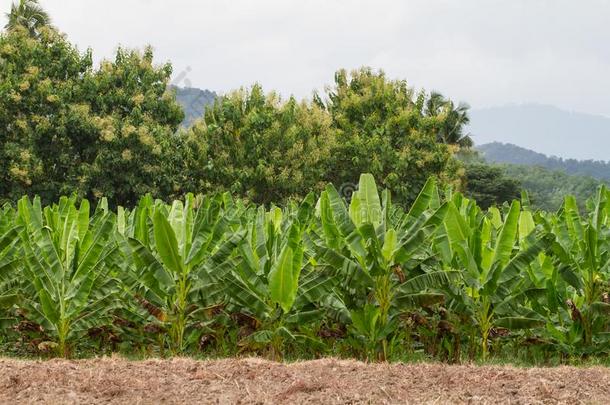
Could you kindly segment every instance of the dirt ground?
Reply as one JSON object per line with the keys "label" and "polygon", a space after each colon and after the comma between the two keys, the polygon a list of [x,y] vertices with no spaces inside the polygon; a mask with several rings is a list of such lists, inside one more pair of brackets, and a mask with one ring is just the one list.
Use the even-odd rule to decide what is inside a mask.
{"label": "dirt ground", "polygon": [[131,361],[115,358],[74,361],[57,360],[43,361],[24,361],[0,358],[0,403],[220,403],[264,404],[289,403],[305,404],[316,403],[340,404],[423,403],[610,403],[610,368],[520,368],[493,366],[449,366],[437,364],[367,364],[359,362],[330,359],[284,364],[254,358],[201,361],[186,359]]}

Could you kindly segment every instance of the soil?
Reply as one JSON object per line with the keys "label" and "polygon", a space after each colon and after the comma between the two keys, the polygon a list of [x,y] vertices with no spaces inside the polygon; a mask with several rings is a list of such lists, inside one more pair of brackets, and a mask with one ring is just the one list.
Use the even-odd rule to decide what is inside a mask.
{"label": "soil", "polygon": [[66,360],[26,361],[0,358],[0,403],[200,403],[271,404],[284,403],[307,404],[315,403],[338,404],[429,403],[610,403],[610,368],[596,367],[519,368],[503,366],[490,366],[426,364],[369,364],[348,360],[327,359],[285,364],[254,358],[202,361],[180,358],[168,360],[131,361],[114,357],[98,359],[70,361]]}

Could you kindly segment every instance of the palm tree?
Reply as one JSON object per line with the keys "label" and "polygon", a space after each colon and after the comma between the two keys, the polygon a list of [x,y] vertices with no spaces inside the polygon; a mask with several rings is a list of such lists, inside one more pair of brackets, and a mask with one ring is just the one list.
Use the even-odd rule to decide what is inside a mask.
{"label": "palm tree", "polygon": [[433,91],[428,99],[425,104],[425,113],[427,116],[434,117],[438,116],[442,111],[444,106],[446,105],[447,101],[442,94]]}
{"label": "palm tree", "polygon": [[446,105],[447,115],[442,133],[442,141],[445,143],[467,148],[472,147],[473,143],[469,133],[464,133],[464,127],[469,124],[470,120],[468,114],[469,105],[460,102],[456,108],[452,101],[448,101]]}
{"label": "palm tree", "polygon": [[19,3],[13,3],[11,7],[11,11],[7,13],[8,23],[4,26],[8,31],[19,27],[23,27],[27,29],[32,37],[38,36],[40,28],[50,25],[51,21],[50,17],[46,11],[41,7],[37,0],[19,0]]}
{"label": "palm tree", "polygon": [[464,103],[459,103],[457,107],[452,101],[445,99],[443,95],[433,91],[426,102],[425,111],[426,115],[432,117],[443,116],[443,122],[437,136],[437,141],[451,145],[456,145],[460,147],[468,148],[474,145],[469,133],[464,134],[464,128],[469,122],[468,110],[469,106]]}

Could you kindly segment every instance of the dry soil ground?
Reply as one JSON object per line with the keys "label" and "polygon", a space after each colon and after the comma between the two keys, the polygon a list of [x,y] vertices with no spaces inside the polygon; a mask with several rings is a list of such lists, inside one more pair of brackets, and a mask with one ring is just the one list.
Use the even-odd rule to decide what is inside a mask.
{"label": "dry soil ground", "polygon": [[493,366],[449,366],[437,364],[404,365],[400,364],[367,364],[359,362],[328,359],[288,364],[281,364],[259,359],[232,359],[213,361],[196,361],[188,359],[129,361],[116,358],[77,361],[54,360],[48,361],[27,361],[0,359],[0,403],[7,403],[166,403],[308,403],[356,404],[365,403],[554,403],[610,403],[610,368],[587,368],[560,367],[556,368],[520,368]]}

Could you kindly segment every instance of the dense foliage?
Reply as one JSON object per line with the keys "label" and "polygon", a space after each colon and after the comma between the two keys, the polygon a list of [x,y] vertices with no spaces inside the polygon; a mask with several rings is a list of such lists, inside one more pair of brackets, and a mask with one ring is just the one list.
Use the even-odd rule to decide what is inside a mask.
{"label": "dense foliage", "polygon": [[40,199],[22,198],[16,208],[6,204],[0,212],[0,345],[9,353],[73,355],[121,350],[131,354],[202,353],[221,355],[256,353],[275,357],[311,357],[333,354],[380,360],[404,359],[417,354],[452,361],[498,355],[504,351],[564,359],[609,355],[610,293],[608,266],[610,247],[610,192],[602,186],[582,216],[573,197],[567,196],[559,213],[533,212],[527,199],[484,211],[459,193],[440,194],[433,179],[428,180],[408,212],[392,204],[390,191],[379,193],[372,176],[363,174],[349,204],[343,200],[335,187],[329,184],[317,198],[311,194],[282,208],[250,205],[223,194],[187,197],[169,204],[144,196],[134,209],[110,210],[104,200],[92,210],[86,200],[62,197],[57,204],[42,206]]}
{"label": "dense foliage", "polygon": [[447,127],[454,123],[453,104],[436,95],[428,96],[423,92],[417,93],[403,81],[393,81],[386,78],[383,72],[379,73],[364,68],[348,74],[344,69],[336,73],[334,86],[328,90],[328,100],[325,105],[331,116],[334,127],[338,129],[337,146],[332,155],[331,180],[337,186],[357,183],[358,173],[371,172],[378,182],[392,191],[398,201],[411,203],[416,196],[414,191],[422,187],[428,177],[432,175],[447,182],[458,179],[459,174],[452,158],[450,147],[454,138],[447,136]]}
{"label": "dense foliage", "polygon": [[462,145],[469,145],[470,139],[462,132],[467,120],[465,106],[454,107],[453,103],[437,94],[427,95],[423,92],[417,94],[402,81],[388,80],[383,73],[363,68],[349,73],[342,70],[335,75],[335,84],[328,89],[326,101],[316,94],[312,101],[283,100],[274,92],[267,93],[258,85],[219,97],[211,108],[207,109],[202,120],[194,125],[186,135],[188,161],[186,190],[213,191],[229,191],[258,203],[283,202],[290,198],[303,198],[309,190],[321,191],[327,182],[331,182],[347,196],[358,181],[357,173],[370,171],[378,182],[392,191],[400,202],[411,203],[416,196],[412,191],[419,189],[431,175],[445,183],[459,185],[463,173],[451,152]]}
{"label": "dense foliage", "polygon": [[[114,61],[104,61],[94,69],[91,51],[81,52],[49,24],[49,17],[34,0],[22,0],[11,8],[5,32],[0,35],[0,199],[7,201],[0,210],[0,354],[77,356],[122,351],[131,354],[263,354],[274,358],[337,355],[380,360],[406,359],[416,355],[450,361],[498,356],[505,350],[568,360],[592,355],[607,358],[609,349],[610,192],[590,179],[578,179],[539,169],[485,164],[470,148],[473,142],[464,129],[469,120],[465,104],[456,105],[437,93],[416,92],[405,83],[365,67],[350,73],[340,69],[323,97],[315,94],[312,100],[283,99],[257,85],[216,97],[200,119],[187,129],[178,128],[185,117],[169,84],[171,65],[154,66],[150,48],[141,53],[118,48]],[[179,90],[189,105],[189,117],[209,101],[200,92]],[[558,212],[534,211],[535,205],[552,208]],[[530,191],[518,201],[520,184]]]}
{"label": "dense foliage", "polygon": [[[28,7],[16,10],[11,21],[16,21],[0,38],[0,200],[15,201],[23,195],[39,195],[44,203],[55,201],[62,195],[76,195],[94,202],[105,196],[111,205],[134,206],[139,196],[148,193],[168,201],[189,191],[205,193],[227,191],[257,203],[285,202],[292,198],[302,198],[310,191],[321,191],[331,181],[347,197],[355,187],[358,172],[370,172],[380,184],[390,189],[400,201],[408,204],[414,200],[416,191],[430,175],[445,183],[459,186],[463,172],[452,154],[458,148],[472,144],[462,127],[468,122],[466,105],[456,106],[438,94],[415,93],[404,81],[388,80],[383,73],[363,68],[350,73],[339,71],[324,100],[316,94],[312,101],[283,100],[274,92],[265,93],[259,85],[217,97],[201,119],[188,129],[178,130],[184,116],[169,83],[171,65],[155,66],[150,48],[141,53],[118,48],[114,61],[104,61],[94,69],[91,51],[81,52],[54,28],[36,19],[30,22],[31,3],[25,2]],[[200,109],[199,100],[186,97]]]}
{"label": "dense foliage", "polygon": [[550,211],[555,211],[560,208],[566,195],[575,195],[581,210],[585,208],[585,201],[590,198],[594,197],[600,184],[604,184],[608,185],[609,181],[601,181],[589,176],[585,176],[569,175],[562,171],[545,169],[544,167],[505,164],[495,166],[503,172],[505,176],[514,179],[518,179],[522,188],[528,192],[533,206],[540,209]]}
{"label": "dense foliage", "polygon": [[103,61],[98,69],[93,69],[91,51],[81,53],[53,28],[46,26],[39,28],[34,39],[24,27],[17,26],[0,36],[0,199],[15,201],[23,195],[40,195],[44,203],[57,200],[60,195],[73,193],[95,200],[104,195],[113,203],[134,204],[139,196],[146,193],[169,196],[173,189],[170,147],[174,146],[172,138],[184,115],[166,88],[171,72],[170,64],[155,68],[150,48],[142,54],[118,49],[115,61]]}
{"label": "dense foliage", "polygon": [[336,131],[331,125],[330,117],[318,105],[305,102],[298,102],[293,98],[283,103],[275,93],[265,94],[260,86],[254,85],[250,91],[240,90],[218,98],[213,107],[207,109],[203,120],[195,124],[187,135],[188,149],[191,154],[187,160],[190,164],[187,169],[189,184],[186,189],[206,191],[227,191],[260,203],[280,202],[290,197],[302,197],[311,190],[321,190],[324,186],[331,168],[332,152],[336,142]]}
{"label": "dense foliage", "polygon": [[532,207],[547,211],[557,211],[561,206],[566,195],[574,195],[581,210],[585,209],[585,201],[592,197],[594,197],[600,184],[608,185],[608,181],[603,181],[587,176],[570,175],[560,170],[552,170],[539,166],[533,166],[525,164],[498,164],[488,162],[477,150],[469,149],[462,149],[457,155],[463,165],[466,172],[463,190],[468,197],[474,199],[484,208],[494,204],[500,205],[504,202],[520,197],[520,190],[526,191],[529,195]]}
{"label": "dense foliage", "polygon": [[510,201],[519,197],[521,190],[521,183],[515,179],[520,177],[507,176],[502,169],[502,168],[483,163],[470,163],[465,166],[466,172],[466,176],[464,192],[466,196],[475,200],[482,208],[486,209],[494,205],[501,205],[505,202]]}

